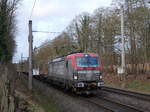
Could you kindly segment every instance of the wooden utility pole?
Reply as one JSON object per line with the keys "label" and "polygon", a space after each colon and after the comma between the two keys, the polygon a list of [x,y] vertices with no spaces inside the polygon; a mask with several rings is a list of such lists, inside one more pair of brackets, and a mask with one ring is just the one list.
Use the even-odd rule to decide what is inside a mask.
{"label": "wooden utility pole", "polygon": [[32,67],[32,60],[33,46],[33,41],[32,28],[32,22],[30,19],[29,24],[29,35],[28,39],[29,43],[29,69],[28,82],[28,86],[29,90],[32,90],[32,76],[33,72]]}

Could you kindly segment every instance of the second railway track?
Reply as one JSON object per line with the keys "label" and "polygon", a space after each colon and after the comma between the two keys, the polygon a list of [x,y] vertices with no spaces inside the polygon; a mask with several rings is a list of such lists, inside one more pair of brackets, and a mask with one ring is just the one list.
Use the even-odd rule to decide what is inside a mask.
{"label": "second railway track", "polygon": [[110,87],[103,87],[102,89],[102,93],[103,97],[105,100],[109,100],[111,102],[118,103],[116,104],[124,105],[136,111],[145,112],[150,112],[150,95],[148,94],[141,93],[127,90],[123,89],[121,89]]}
{"label": "second railway track", "polygon": [[86,98],[81,97],[81,99],[93,105],[95,105],[101,109],[105,112],[145,112],[142,110],[140,110],[134,107],[130,106],[129,106],[125,104],[118,103],[112,100],[101,97],[97,95],[92,97],[88,98],[90,97],[84,97]]}

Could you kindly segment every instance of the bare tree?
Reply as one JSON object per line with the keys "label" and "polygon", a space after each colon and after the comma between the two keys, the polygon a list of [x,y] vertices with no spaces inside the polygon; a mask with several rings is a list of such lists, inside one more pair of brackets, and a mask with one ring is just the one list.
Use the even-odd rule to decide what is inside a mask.
{"label": "bare tree", "polygon": [[[120,7],[117,5],[120,4],[120,0],[114,0],[113,7],[109,8],[101,8],[97,9],[94,13],[90,15],[87,13],[83,13],[73,19],[72,23],[68,26],[65,34],[65,38],[69,36],[70,40],[71,41],[64,41],[64,35],[61,35],[52,42],[53,53],[49,54],[49,57],[54,57],[58,55],[64,55],[71,44],[75,45],[77,49],[79,49],[85,52],[94,52],[98,53],[101,57],[105,66],[117,65],[120,64],[120,60],[121,60],[120,56],[121,48],[120,50],[121,39],[121,35],[120,28],[121,24],[120,19]],[[150,33],[150,20],[149,22],[150,14],[150,9],[147,4],[145,0],[126,0],[124,9],[125,11],[125,47],[126,63],[132,65],[132,71],[130,72],[135,72],[139,69],[137,69],[137,65],[140,63],[145,63],[150,62],[150,41],[149,37]],[[62,47],[57,46],[57,43],[61,43],[62,46],[66,45],[68,46]],[[71,46],[70,51],[74,50]],[[63,51],[58,53],[57,51]]]}
{"label": "bare tree", "polygon": [[15,12],[17,8],[17,3],[18,5],[19,0],[1,0],[0,3],[0,65],[1,71],[0,69],[1,74],[0,78],[1,86],[0,88],[2,93],[1,96],[2,94],[1,106],[0,111],[3,112],[15,112],[15,104],[14,93],[15,89],[14,84],[15,77],[13,71],[16,69],[12,69],[13,66],[10,67],[8,66],[11,62],[15,49],[15,39],[14,41],[16,29],[15,18]]}

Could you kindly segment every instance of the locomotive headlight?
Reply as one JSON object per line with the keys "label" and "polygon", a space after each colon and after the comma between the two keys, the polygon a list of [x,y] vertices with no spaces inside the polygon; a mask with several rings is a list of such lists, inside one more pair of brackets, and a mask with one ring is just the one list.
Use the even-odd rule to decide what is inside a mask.
{"label": "locomotive headlight", "polygon": [[102,79],[102,78],[101,74],[99,78]]}
{"label": "locomotive headlight", "polygon": [[78,78],[77,74],[74,74],[73,77],[74,80],[77,80]]}
{"label": "locomotive headlight", "polygon": [[104,84],[104,82],[98,82],[97,85],[99,87],[103,86]]}
{"label": "locomotive headlight", "polygon": [[77,80],[79,78],[76,76],[74,76],[74,79]]}

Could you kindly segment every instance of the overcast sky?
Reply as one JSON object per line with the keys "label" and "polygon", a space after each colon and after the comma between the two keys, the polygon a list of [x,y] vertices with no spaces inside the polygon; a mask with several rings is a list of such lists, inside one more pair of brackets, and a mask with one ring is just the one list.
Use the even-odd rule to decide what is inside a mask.
{"label": "overcast sky", "polygon": [[[14,58],[14,62],[18,62],[21,58],[21,53],[22,53],[24,57],[28,57],[28,23],[29,19],[31,19],[32,19],[33,23],[33,30],[38,30],[54,32],[62,32],[70,23],[75,17],[83,12],[88,12],[91,14],[92,14],[94,10],[100,7],[107,7],[111,5],[112,0],[37,0],[34,8],[32,17],[30,18],[31,13],[32,8],[34,3],[34,0],[22,0],[22,1],[18,9],[18,11],[16,15],[18,16],[17,19],[18,31],[16,39],[17,45],[17,47],[16,52]],[[58,35],[59,34],[49,34],[35,33],[33,34],[34,38],[34,45],[32,46],[39,46],[45,41],[49,39],[53,39],[54,37]]]}

